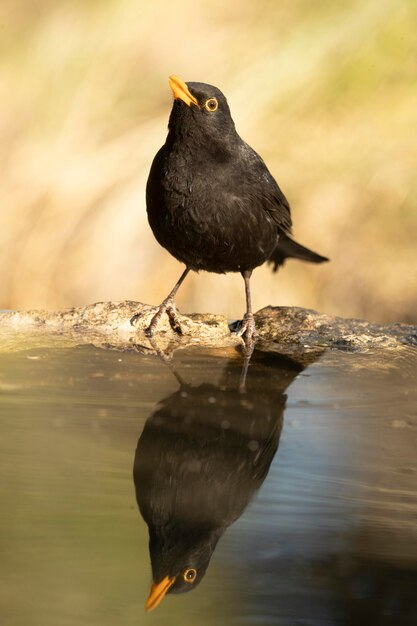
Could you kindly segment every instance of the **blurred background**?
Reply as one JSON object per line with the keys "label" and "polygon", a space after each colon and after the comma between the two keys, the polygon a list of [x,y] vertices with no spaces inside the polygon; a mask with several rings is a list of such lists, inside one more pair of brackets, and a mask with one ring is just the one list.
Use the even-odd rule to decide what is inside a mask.
{"label": "blurred background", "polygon": [[[190,1],[86,0],[1,0],[0,13],[0,308],[52,308],[83,305],[100,300],[136,300],[155,304],[164,299],[183,267],[156,243],[146,220],[145,187],[151,160],[165,139],[172,97],[167,82],[168,75],[215,84],[226,93],[239,134],[261,154],[291,203],[295,236],[301,243],[332,259],[330,264],[315,266],[291,261],[275,276],[266,266],[256,270],[252,283],[255,310],[269,304],[307,306],[330,314],[363,317],[379,321],[417,321],[416,227],[417,169],[417,3],[413,0],[354,0],[336,3],[330,0]],[[244,310],[244,283],[239,275],[216,276],[205,273],[191,276],[177,295],[181,311],[213,311],[240,318]]]}

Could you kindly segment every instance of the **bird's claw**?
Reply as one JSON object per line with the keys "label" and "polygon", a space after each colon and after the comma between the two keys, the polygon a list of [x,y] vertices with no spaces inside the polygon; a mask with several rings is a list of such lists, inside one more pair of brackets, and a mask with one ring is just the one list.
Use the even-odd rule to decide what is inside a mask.
{"label": "bird's claw", "polygon": [[239,331],[238,331],[237,335],[241,337],[245,344],[245,348],[249,350],[253,350],[257,334],[256,329],[253,313],[247,313],[244,317],[242,324]]}
{"label": "bird's claw", "polygon": [[142,313],[138,313],[134,315],[130,318],[130,325],[133,325],[131,326],[136,327],[138,321],[142,315]]}
{"label": "bird's claw", "polygon": [[[147,337],[151,339],[154,335],[156,329],[163,314],[166,313],[172,330],[179,335],[183,334],[182,328],[179,321],[175,304],[170,300],[165,300],[160,306],[153,316],[149,325],[145,328],[144,332]],[[136,325],[136,321],[142,314],[137,314],[131,318],[130,323],[134,326]]]}
{"label": "bird's claw", "polygon": [[144,331],[145,336],[149,338],[150,339],[152,339],[154,334],[155,328],[151,323],[150,325],[145,328]]}
{"label": "bird's claw", "polygon": [[166,309],[166,311],[172,330],[179,335],[183,336],[183,331],[178,318],[176,309],[175,304],[170,304]]}
{"label": "bird's claw", "polygon": [[[160,316],[159,315],[154,325],[155,316],[156,318],[157,314],[158,316],[159,310],[156,315],[154,315],[152,319],[150,324],[144,329],[144,333],[148,338],[152,338],[154,333],[155,328]],[[142,317],[144,313],[137,313],[131,317],[130,322],[131,326],[135,327],[135,328],[139,326],[139,321]]]}

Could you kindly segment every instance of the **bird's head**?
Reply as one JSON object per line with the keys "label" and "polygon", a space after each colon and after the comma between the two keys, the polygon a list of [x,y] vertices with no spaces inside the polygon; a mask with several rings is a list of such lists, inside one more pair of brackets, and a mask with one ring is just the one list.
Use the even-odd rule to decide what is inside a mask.
{"label": "bird's head", "polygon": [[192,538],[192,543],[190,547],[190,536],[184,536],[178,539],[174,545],[172,542],[156,545],[155,538],[151,537],[150,544],[153,583],[145,607],[147,611],[153,610],[160,603],[167,593],[173,594],[189,592],[196,588],[204,576],[208,567],[218,535],[216,533],[209,538]]}
{"label": "bird's head", "polygon": [[173,93],[174,101],[169,121],[169,131],[182,137],[187,136],[208,138],[220,142],[227,140],[235,131],[235,127],[226,98],[218,88],[208,84],[197,82],[184,83],[178,76],[170,76],[169,83]]}

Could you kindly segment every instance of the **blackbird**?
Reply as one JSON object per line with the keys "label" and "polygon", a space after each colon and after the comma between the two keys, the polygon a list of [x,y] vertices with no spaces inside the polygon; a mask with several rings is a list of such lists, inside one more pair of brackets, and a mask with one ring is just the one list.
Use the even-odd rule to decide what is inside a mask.
{"label": "blackbird", "polygon": [[[147,611],[155,608],[167,593],[179,593],[193,590],[202,580],[216,546],[223,533],[241,514],[265,479],[279,443],[286,400],[285,390],[304,368],[304,364],[281,355],[255,354],[248,375],[245,391],[242,393],[240,363],[235,359],[229,361],[225,369],[222,358],[217,359],[223,371],[218,384],[198,381],[192,384],[181,383],[179,389],[161,401],[155,412],[148,418],[138,443],[134,463],[134,479],[139,509],[149,528],[149,544],[153,582],[146,606]],[[212,356],[206,371],[212,373],[217,364]]]}
{"label": "blackbird", "polygon": [[179,287],[190,270],[203,270],[217,273],[240,272],[244,278],[246,295],[246,313],[239,333],[250,343],[255,335],[255,325],[251,306],[250,281],[252,270],[267,261],[271,263],[275,271],[288,257],[316,263],[329,260],[295,242],[290,236],[292,223],[288,201],[261,158],[236,132],[226,98],[218,88],[208,84],[196,82],[185,83],[176,76],[170,76],[169,81],[174,97],[166,142],[156,155],[152,164],[146,188],[147,213],[151,228],[158,242],[187,267],[166,299],[162,302],[147,329],[147,335],[152,336],[163,313],[167,313],[172,328],[181,335],[182,331],[177,317],[174,299]]}

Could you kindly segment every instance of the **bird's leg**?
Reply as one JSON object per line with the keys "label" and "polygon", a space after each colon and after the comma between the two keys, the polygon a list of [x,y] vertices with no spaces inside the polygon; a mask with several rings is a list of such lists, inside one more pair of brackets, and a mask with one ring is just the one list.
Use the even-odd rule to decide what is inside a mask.
{"label": "bird's leg", "polygon": [[176,312],[175,300],[175,296],[179,288],[190,270],[187,266],[186,268],[170,293],[164,300],[159,307],[157,312],[155,314],[145,332],[148,336],[152,337],[162,315],[165,311],[166,313],[173,331],[181,335],[182,331]]}
{"label": "bird's leg", "polygon": [[242,273],[245,283],[246,304],[247,308],[241,328],[238,334],[243,338],[246,350],[251,354],[252,353],[256,335],[256,331],[254,318],[252,310],[250,287],[250,278],[253,270],[248,270]]}
{"label": "bird's leg", "polygon": [[[144,332],[150,337],[152,337],[159,322],[163,314],[166,313],[168,317],[170,325],[175,332],[181,335],[183,333],[177,316],[175,302],[175,296],[179,288],[190,270],[187,266],[172,290],[158,308],[149,325]],[[131,320],[132,325],[137,317],[138,316],[133,316]]]}

